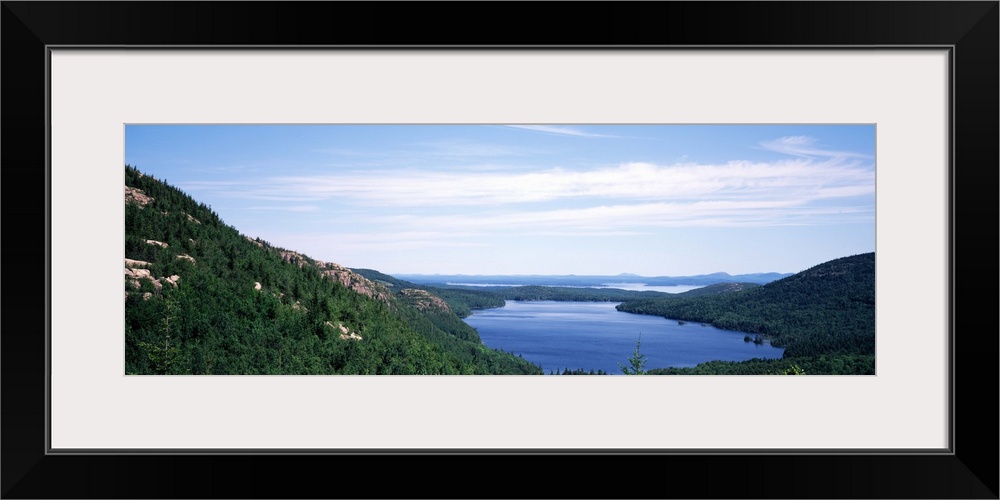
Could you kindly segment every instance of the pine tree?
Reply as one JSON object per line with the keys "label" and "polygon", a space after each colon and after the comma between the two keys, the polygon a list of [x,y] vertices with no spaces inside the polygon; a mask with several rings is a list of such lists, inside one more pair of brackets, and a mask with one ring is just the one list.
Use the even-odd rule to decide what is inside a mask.
{"label": "pine tree", "polygon": [[629,367],[619,363],[618,364],[622,372],[627,375],[641,375],[646,374],[644,367],[646,360],[646,356],[640,353],[641,339],[641,333],[640,333],[634,353],[629,358]]}

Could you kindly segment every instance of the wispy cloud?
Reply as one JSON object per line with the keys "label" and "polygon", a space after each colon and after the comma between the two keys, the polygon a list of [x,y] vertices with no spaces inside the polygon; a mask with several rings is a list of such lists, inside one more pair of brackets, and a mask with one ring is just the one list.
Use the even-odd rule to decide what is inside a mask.
{"label": "wispy cloud", "polygon": [[419,154],[429,158],[438,158],[457,159],[467,161],[472,158],[491,158],[513,156],[522,156],[543,154],[543,152],[524,147],[472,141],[468,140],[443,140],[441,141],[427,142],[414,144],[421,149],[414,152],[409,152],[405,155]]}
{"label": "wispy cloud", "polygon": [[508,127],[539,132],[550,134],[581,137],[608,138],[615,136],[585,132],[578,129],[564,126],[540,125],[507,125]]}
{"label": "wispy cloud", "polygon": [[812,206],[809,199],[734,201],[712,201],[688,203],[663,202],[638,204],[605,205],[573,209],[561,209],[537,211],[515,211],[478,215],[456,214],[428,216],[402,215],[370,218],[365,221],[383,228],[402,228],[418,226],[442,235],[466,237],[494,235],[509,231],[521,236],[535,234],[591,235],[612,232],[635,234],[669,228],[698,227],[778,226],[844,222],[846,216],[853,216],[854,221],[869,220],[874,216],[872,207],[848,204],[829,206]]}
{"label": "wispy cloud", "polygon": [[808,136],[800,135],[798,136],[786,136],[770,141],[765,141],[760,143],[761,148],[767,150],[790,155],[808,158],[824,158],[843,159],[854,158],[871,159],[870,155],[863,154],[849,151],[841,151],[825,149],[820,146],[817,139]]}
{"label": "wispy cloud", "polygon": [[875,174],[874,126],[619,126],[530,122],[526,124],[304,127],[300,128],[211,127],[129,128],[126,158],[131,163],[150,162],[150,174],[166,179],[196,199],[210,205],[243,232],[327,260],[364,267],[431,272],[462,269],[478,272],[583,272],[605,266],[615,272],[688,266],[711,272],[739,261],[748,272],[777,270],[817,262],[828,254],[869,251],[874,248]]}
{"label": "wispy cloud", "polygon": [[297,205],[295,206],[256,206],[246,207],[246,210],[265,211],[275,211],[298,212],[316,212],[320,210],[320,207],[313,205]]}
{"label": "wispy cloud", "polygon": [[734,162],[718,165],[660,165],[648,163],[628,163],[616,166],[580,171],[557,168],[534,172],[462,171],[436,171],[404,170],[378,173],[346,172],[338,175],[277,177],[253,181],[205,181],[184,183],[184,189],[195,191],[213,190],[228,196],[256,200],[312,202],[334,200],[370,207],[443,207],[505,205],[579,199],[602,200],[743,200],[801,198],[829,198],[864,195],[874,193],[874,171],[870,168],[852,165],[835,166],[815,164],[807,160],[791,160],[771,163]]}
{"label": "wispy cloud", "polygon": [[[186,182],[181,188],[236,199],[253,200],[247,211],[326,212],[338,214],[327,226],[336,236],[337,245],[360,249],[391,245],[400,249],[475,246],[473,242],[501,235],[516,237],[556,235],[575,236],[651,234],[671,228],[702,227],[771,227],[809,225],[870,223],[874,221],[875,171],[867,155],[826,149],[808,136],[791,136],[761,143],[761,147],[793,157],[771,162],[732,161],[718,164],[630,162],[593,168],[496,169],[403,167],[372,169],[333,169],[329,174]],[[440,157],[488,157],[519,152],[474,142],[446,141],[422,145],[423,152]],[[535,130],[573,135],[574,130],[561,127],[523,126]]]}
{"label": "wispy cloud", "polygon": [[403,147],[390,150],[354,150],[347,148],[319,148],[311,151],[330,158],[328,165],[340,168],[353,168],[368,170],[372,168],[391,169],[435,169],[460,168],[465,170],[478,169],[512,168],[511,159],[522,160],[526,157],[546,156],[546,151],[519,146],[461,139],[441,139],[443,140],[408,143]]}
{"label": "wispy cloud", "polygon": [[379,251],[384,252],[388,250],[393,251],[419,249],[446,248],[450,249],[459,248],[480,248],[487,245],[483,243],[467,240],[456,235],[454,231],[404,231],[395,232],[380,232],[366,231],[330,233],[302,233],[280,234],[276,236],[282,241],[293,242],[299,248],[350,249],[355,252]]}

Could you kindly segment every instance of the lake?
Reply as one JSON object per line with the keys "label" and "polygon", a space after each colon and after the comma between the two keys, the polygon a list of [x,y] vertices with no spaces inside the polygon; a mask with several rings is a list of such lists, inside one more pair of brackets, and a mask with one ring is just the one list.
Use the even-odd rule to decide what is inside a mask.
{"label": "lake", "polygon": [[694,322],[683,324],[661,317],[620,312],[615,309],[617,303],[603,302],[516,301],[506,301],[506,307],[474,311],[465,321],[476,329],[485,345],[517,354],[536,364],[540,364],[546,373],[565,369],[602,370],[612,374],[621,374],[618,363],[627,365],[641,333],[640,352],[647,357],[646,369],[669,367],[689,367],[711,360],[739,361],[754,358],[780,358],[785,350],[766,343],[760,345],[744,341],[745,333],[724,330]]}

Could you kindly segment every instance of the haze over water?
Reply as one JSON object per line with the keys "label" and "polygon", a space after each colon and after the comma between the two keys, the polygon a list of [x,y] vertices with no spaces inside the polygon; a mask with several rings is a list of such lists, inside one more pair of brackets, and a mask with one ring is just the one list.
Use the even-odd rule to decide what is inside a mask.
{"label": "haze over water", "polygon": [[[570,288],[587,288],[610,289],[619,289],[631,291],[654,291],[677,294],[703,287],[703,285],[675,285],[663,286],[647,285],[643,283],[615,283],[599,286],[582,286],[560,285],[540,285],[543,286],[556,286]],[[480,283],[448,282],[447,285],[479,287],[504,287],[525,286],[528,284],[510,284]]]}

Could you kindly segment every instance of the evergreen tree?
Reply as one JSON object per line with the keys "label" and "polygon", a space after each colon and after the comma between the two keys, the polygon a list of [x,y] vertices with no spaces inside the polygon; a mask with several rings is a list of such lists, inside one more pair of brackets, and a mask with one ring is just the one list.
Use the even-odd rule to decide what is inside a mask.
{"label": "evergreen tree", "polygon": [[647,373],[644,369],[646,361],[646,356],[642,354],[640,350],[641,344],[641,333],[640,333],[634,353],[628,358],[629,366],[618,363],[622,372],[627,375],[642,375]]}

